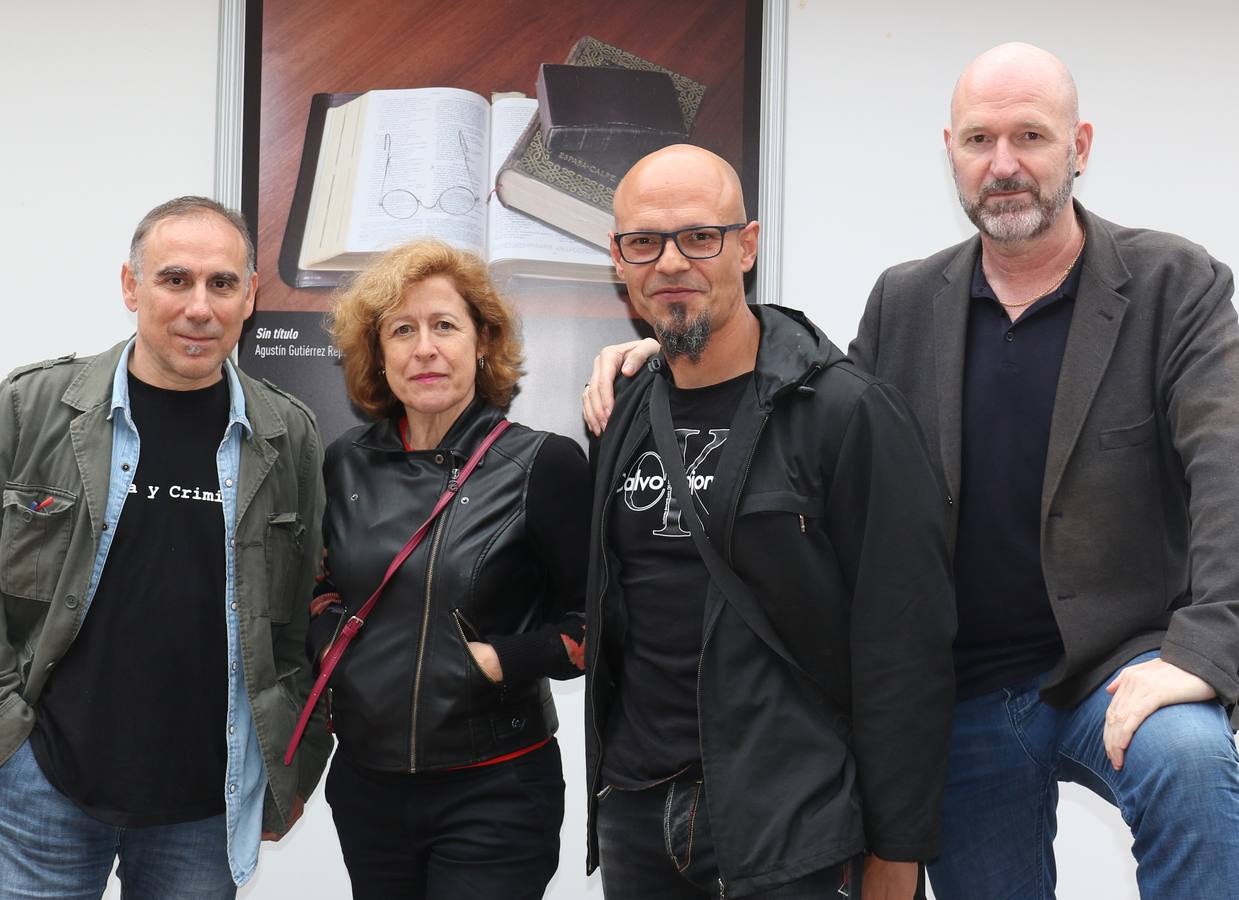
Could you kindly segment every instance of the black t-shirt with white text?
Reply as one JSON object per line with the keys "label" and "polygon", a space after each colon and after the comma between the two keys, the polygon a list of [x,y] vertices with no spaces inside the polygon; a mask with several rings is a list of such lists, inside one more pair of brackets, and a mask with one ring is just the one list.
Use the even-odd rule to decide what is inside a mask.
{"label": "black t-shirt with white text", "polygon": [[[620,562],[616,575],[625,605],[626,627],[617,701],[607,723],[602,775],[609,784],[634,789],[659,781],[699,764],[700,752],[696,692],[708,574],[691,538],[679,499],[670,491],[661,458],[650,433],[622,469],[611,498],[607,537]],[[670,409],[698,517],[705,523],[710,521],[711,490],[717,465],[743,391],[753,389],[751,372],[737,378],[702,389],[670,389]]]}
{"label": "black t-shirt with white text", "polygon": [[200,820],[223,812],[226,761],[227,673],[224,522],[216,458],[228,422],[229,392],[225,379],[203,390],[177,391],[154,388],[129,375],[131,415],[140,435],[139,461],[94,597],[79,634],[50,678],[37,706],[32,748],[47,779],[92,817],[124,828]]}

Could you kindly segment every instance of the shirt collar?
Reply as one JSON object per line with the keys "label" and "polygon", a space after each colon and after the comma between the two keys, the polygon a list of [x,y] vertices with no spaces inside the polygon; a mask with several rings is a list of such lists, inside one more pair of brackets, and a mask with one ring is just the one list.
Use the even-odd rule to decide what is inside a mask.
{"label": "shirt collar", "polygon": [[[253,429],[246,415],[245,399],[239,378],[230,359],[225,359],[223,368],[228,387],[230,400],[228,428],[238,423],[244,430],[247,438],[252,437]],[[136,342],[136,335],[127,344],[121,354],[113,376],[111,406],[108,418],[110,421],[117,409],[129,411],[128,362]]]}
{"label": "shirt collar", "polygon": [[[1084,258],[1082,253],[1064,280],[1055,290],[1040,298],[1030,306],[1028,310],[1037,309],[1061,299],[1076,300],[1082,275]],[[978,253],[975,261],[970,288],[970,297],[975,300],[990,300],[996,305],[1001,305],[996,295],[985,276],[982,264],[982,254]]]}

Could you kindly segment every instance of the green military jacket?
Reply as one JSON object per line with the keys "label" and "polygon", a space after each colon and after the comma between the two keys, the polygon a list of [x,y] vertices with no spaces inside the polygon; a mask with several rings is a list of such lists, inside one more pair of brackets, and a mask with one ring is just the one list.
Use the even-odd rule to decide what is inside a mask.
{"label": "green military jacket", "polygon": [[[113,434],[111,415],[112,379],[126,345],[121,343],[101,355],[79,359],[66,357],[20,368],[0,383],[0,719],[0,764],[27,739],[34,725],[34,709],[46,681],[80,630],[108,497]],[[329,756],[330,739],[320,723],[310,727],[293,766],[284,767],[281,757],[312,681],[303,646],[312,584],[321,553],[322,449],[312,413],[293,397],[237,371],[252,432],[241,440],[234,546],[235,582],[245,682],[268,782],[262,829],[284,833],[295,795],[309,796]],[[36,498],[55,498],[45,510],[32,510]]]}

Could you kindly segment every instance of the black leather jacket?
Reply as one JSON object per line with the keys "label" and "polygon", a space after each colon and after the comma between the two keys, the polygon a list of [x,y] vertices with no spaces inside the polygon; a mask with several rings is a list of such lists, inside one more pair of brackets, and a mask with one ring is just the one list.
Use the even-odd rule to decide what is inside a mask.
{"label": "black leather jacket", "polygon": [[[381,770],[410,772],[468,765],[532,745],[556,732],[557,717],[546,677],[571,678],[581,674],[564,639],[581,642],[589,475],[583,453],[568,439],[514,425],[499,438],[424,539],[396,573],[330,679],[332,715],[341,750],[358,764]],[[313,622],[308,648],[315,660],[350,612],[359,608],[380,582],[388,564],[428,514],[454,474],[503,414],[479,400],[465,410],[435,451],[405,451],[395,419],[353,429],[331,444],[324,465],[327,500],[324,528],[326,574],[315,594],[339,593],[339,600]],[[471,640],[490,642],[498,653],[505,680],[496,684],[484,674],[465,644]],[[527,516],[529,500],[551,507]],[[558,532],[532,523],[531,519],[558,524]]]}
{"label": "black leather jacket", "polygon": [[[942,493],[914,418],[897,391],[856,369],[801,313],[766,305],[753,308],[762,329],[752,390],[739,403],[714,476],[708,536],[756,597],[770,628],[799,669],[787,664],[712,582],[707,588],[697,684],[699,732],[707,802],[719,869],[728,898],[760,893],[842,861],[864,848],[893,860],[925,860],[935,856],[954,690],[951,648],[955,619]],[[647,370],[621,384],[609,425],[594,453],[597,468],[587,612],[586,748],[589,783],[589,867],[598,861],[596,818],[607,719],[618,689],[627,621],[616,575],[620,564],[606,538],[615,478],[649,430],[649,391],[655,374]]]}

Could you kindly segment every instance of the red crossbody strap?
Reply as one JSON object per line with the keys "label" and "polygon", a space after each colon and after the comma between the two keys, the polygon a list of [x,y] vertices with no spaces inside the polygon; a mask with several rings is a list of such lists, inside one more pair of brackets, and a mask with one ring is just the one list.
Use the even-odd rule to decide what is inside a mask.
{"label": "red crossbody strap", "polygon": [[284,756],[284,765],[290,765],[305,730],[331,675],[348,646],[359,631],[391,578],[428,533],[436,518],[449,503],[492,445],[512,423],[503,417],[490,431],[437,501],[431,513],[391,561],[379,585],[363,605],[346,622],[321,663],[318,677],[302,710]]}

